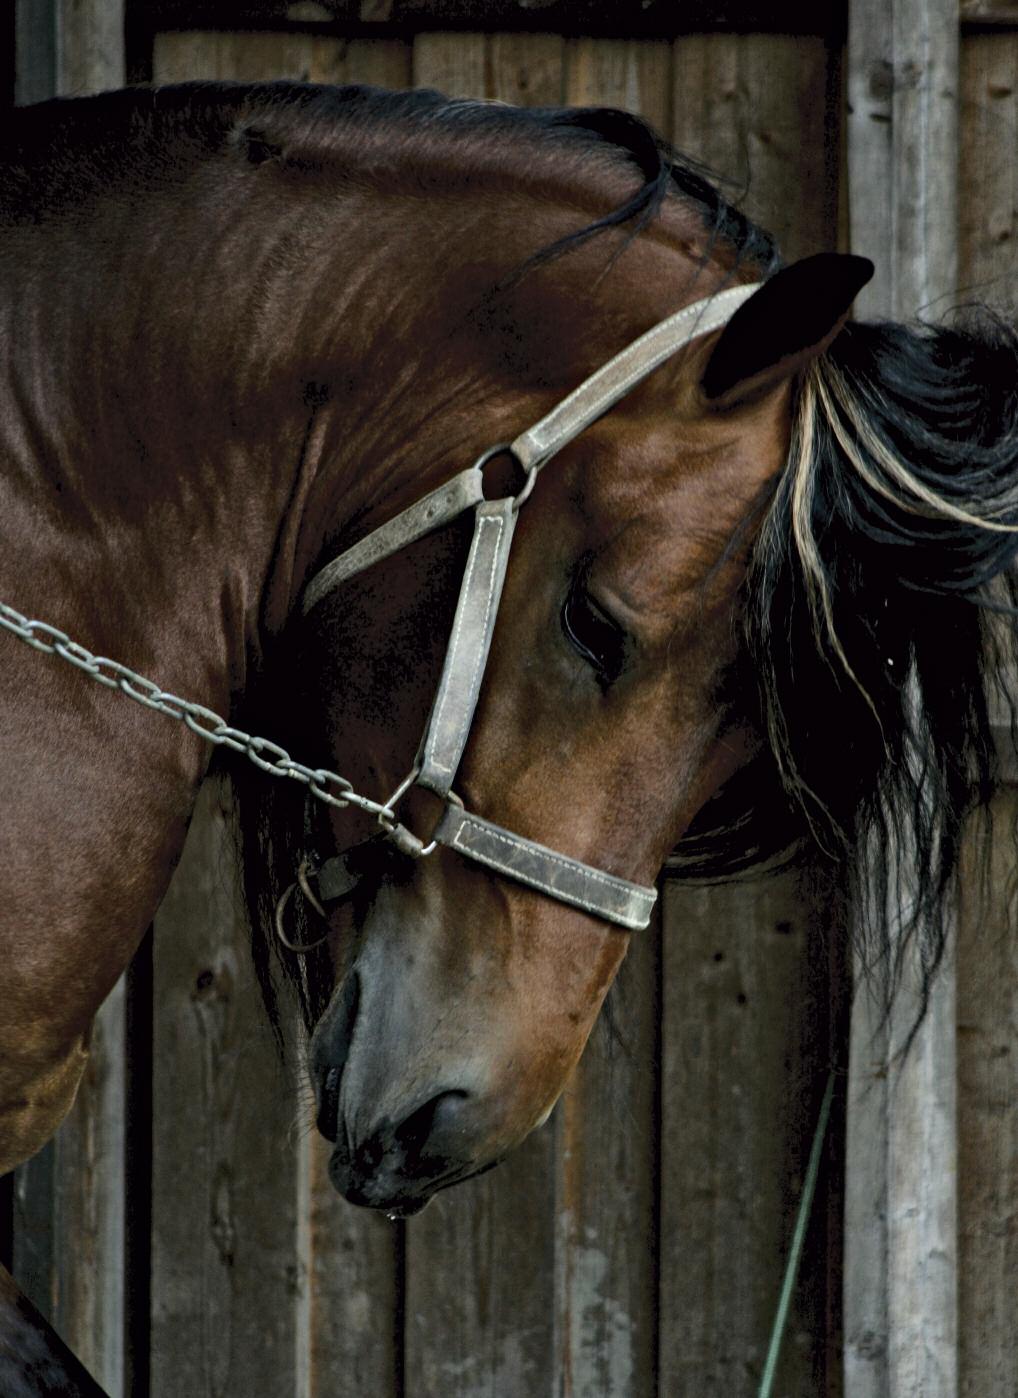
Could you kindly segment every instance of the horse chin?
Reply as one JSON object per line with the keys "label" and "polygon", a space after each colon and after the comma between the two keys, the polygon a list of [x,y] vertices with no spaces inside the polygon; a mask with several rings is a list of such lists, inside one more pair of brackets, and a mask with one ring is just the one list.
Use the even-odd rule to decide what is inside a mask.
{"label": "horse chin", "polygon": [[425,1181],[383,1170],[366,1176],[357,1168],[343,1142],[337,1145],[330,1158],[328,1172],[332,1184],[349,1204],[383,1213],[393,1221],[409,1218],[421,1213],[439,1192],[478,1177],[497,1167],[504,1158],[502,1154],[482,1165],[465,1164],[453,1165],[442,1175]]}
{"label": "horse chin", "polygon": [[466,1166],[453,1167],[435,1180],[416,1180],[411,1176],[383,1168],[366,1175],[358,1168],[343,1145],[339,1143],[329,1159],[328,1173],[333,1186],[350,1204],[384,1213],[392,1220],[412,1217],[424,1210],[438,1192],[483,1172],[494,1164],[476,1169]]}

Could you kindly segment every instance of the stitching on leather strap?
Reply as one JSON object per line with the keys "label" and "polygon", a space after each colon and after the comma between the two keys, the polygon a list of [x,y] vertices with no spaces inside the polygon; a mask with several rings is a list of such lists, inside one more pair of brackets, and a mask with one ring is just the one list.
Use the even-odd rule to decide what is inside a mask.
{"label": "stitching on leather strap", "polygon": [[[487,636],[487,632],[499,560],[499,546],[505,523],[504,516],[478,515],[478,549],[474,551],[462,589],[463,595],[469,597],[478,555],[480,551],[479,545],[485,524],[495,524],[499,530],[490,567],[485,605],[483,635]],[[441,728],[442,716],[447,704],[452,686],[443,686],[438,710],[435,716],[433,731],[437,734]],[[465,606],[459,610],[451,644],[451,654],[455,656],[463,624],[469,608]],[[481,662],[483,643],[476,652],[468,694],[472,693]],[[438,771],[449,774],[452,770],[452,765],[438,761],[432,755],[431,764]]]}
{"label": "stitching on leather strap", "polygon": [[[646,911],[648,919],[657,897],[639,886],[599,871],[544,848],[535,849],[533,843],[497,831],[465,813],[460,819],[453,837],[453,846],[488,866],[509,874],[555,897],[562,899],[593,913],[605,916],[606,910],[603,905],[570,893],[528,871],[518,869],[462,841],[460,837],[469,825],[479,834],[523,853],[537,855],[543,860],[580,875],[587,881],[600,884],[622,895],[626,900],[638,902]],[[629,927],[642,928],[646,924],[610,908],[611,919]]]}
{"label": "stitching on leather strap", "polygon": [[[515,439],[511,447],[520,460],[536,469],[541,467],[608,408],[628,394],[632,388],[694,339],[718,329],[728,322],[735,310],[759,288],[755,283],[747,286],[733,287],[685,308],[647,331],[576,388],[541,420]],[[586,400],[586,391],[600,380],[607,380],[605,388],[593,398]],[[629,360],[634,361],[622,378],[614,379],[612,374]],[[688,321],[694,322],[692,330],[685,330]],[[548,439],[544,434],[550,427],[552,435]]]}

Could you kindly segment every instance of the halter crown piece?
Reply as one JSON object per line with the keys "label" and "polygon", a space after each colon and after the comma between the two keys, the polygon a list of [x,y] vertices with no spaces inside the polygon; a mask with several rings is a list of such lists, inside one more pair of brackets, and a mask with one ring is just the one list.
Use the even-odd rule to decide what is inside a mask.
{"label": "halter crown piece", "polygon": [[[648,926],[657,890],[629,882],[522,837],[464,809],[452,786],[469,734],[482,683],[501,596],[518,511],[528,499],[539,471],[565,446],[671,356],[695,338],[719,330],[759,287],[754,284],[729,289],[689,306],[654,326],[584,381],[541,420],[510,442],[490,448],[471,466],[388,521],[323,567],[309,583],[301,604],[305,615],[335,587],[472,508],[474,529],[441,678],[413,769],[386,804],[391,810],[414,784],[429,790],[445,801],[445,809],[428,846],[398,822],[379,817],[385,836],[405,853],[418,858],[442,844],[504,876],[631,931]],[[486,462],[498,455],[511,455],[526,475],[518,495],[490,501],[484,497],[482,474]],[[324,903],[346,895],[357,881],[353,850],[326,860],[317,874],[318,896]]]}

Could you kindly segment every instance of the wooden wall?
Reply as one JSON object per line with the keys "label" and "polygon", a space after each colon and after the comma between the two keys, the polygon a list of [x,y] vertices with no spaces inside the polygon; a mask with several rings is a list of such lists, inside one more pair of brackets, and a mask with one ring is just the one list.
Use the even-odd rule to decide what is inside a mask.
{"label": "wooden wall", "polygon": [[[220,794],[210,789],[150,944],[104,1013],[95,1072],[59,1139],[14,1181],[14,1271],[113,1395],[425,1398],[643,1398],[755,1392],[819,1099],[830,1063],[848,1064],[842,1015],[846,915],[836,892],[791,877],[725,890],[690,890],[664,872],[660,920],[634,942],[612,1002],[619,1042],[600,1030],[552,1120],[497,1171],[439,1197],[420,1218],[396,1225],[345,1205],[326,1182],[324,1145],[309,1131],[306,1088],[277,1065],[259,1007],[233,895]],[[846,58],[841,36],[712,30],[642,40],[531,32],[339,32],[297,5],[283,28],[264,32],[147,27],[140,0],[127,13],[128,54],[102,0],[48,0],[45,9],[66,22],[39,33],[39,5],[18,0],[20,98],[120,82],[124,71],[158,80],[277,77],[421,86],[527,104],[604,102],[642,112],[681,147],[734,178],[751,213],[779,234],[787,257],[849,244],[899,268],[887,225],[867,222],[865,198],[848,184],[849,138],[889,199],[895,176],[880,148],[895,113],[847,110],[846,89],[887,99],[888,19],[907,26],[901,0],[885,0]],[[1015,952],[1000,899],[1001,919],[988,930],[961,908],[956,1040],[960,1138],[943,1168],[958,1169],[958,1260],[951,1274],[961,1318],[953,1375],[938,1389],[914,1389],[891,1363],[888,1306],[888,1233],[865,1221],[873,1283],[843,1320],[854,1356],[866,1350],[866,1391],[851,1376],[844,1391],[912,1398],[917,1391],[1008,1398],[1018,1389],[1014,1200],[1018,1193]],[[1018,30],[967,31],[961,47],[958,286],[1004,303],[1012,298]],[[789,1398],[843,1393],[841,1280],[845,1087],[839,1078],[836,1117],[775,1392]],[[856,1108],[852,1177],[886,1140]],[[886,1070],[885,1058],[856,1054],[854,1088],[863,1094]],[[83,67],[90,13],[106,38]],[[1001,841],[993,881],[1008,887],[1008,852]],[[1014,822],[1014,794],[1002,793],[1000,829]]]}

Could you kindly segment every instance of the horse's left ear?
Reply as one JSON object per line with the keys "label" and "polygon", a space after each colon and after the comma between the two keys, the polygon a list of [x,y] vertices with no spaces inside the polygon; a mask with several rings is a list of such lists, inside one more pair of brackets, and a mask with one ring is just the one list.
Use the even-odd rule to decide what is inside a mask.
{"label": "horse's left ear", "polygon": [[811,256],[779,271],[737,310],[724,329],[703,374],[700,385],[710,408],[729,409],[756,397],[793,374],[826,349],[844,325],[857,292],[869,281],[875,268],[867,257],[827,253]]}

